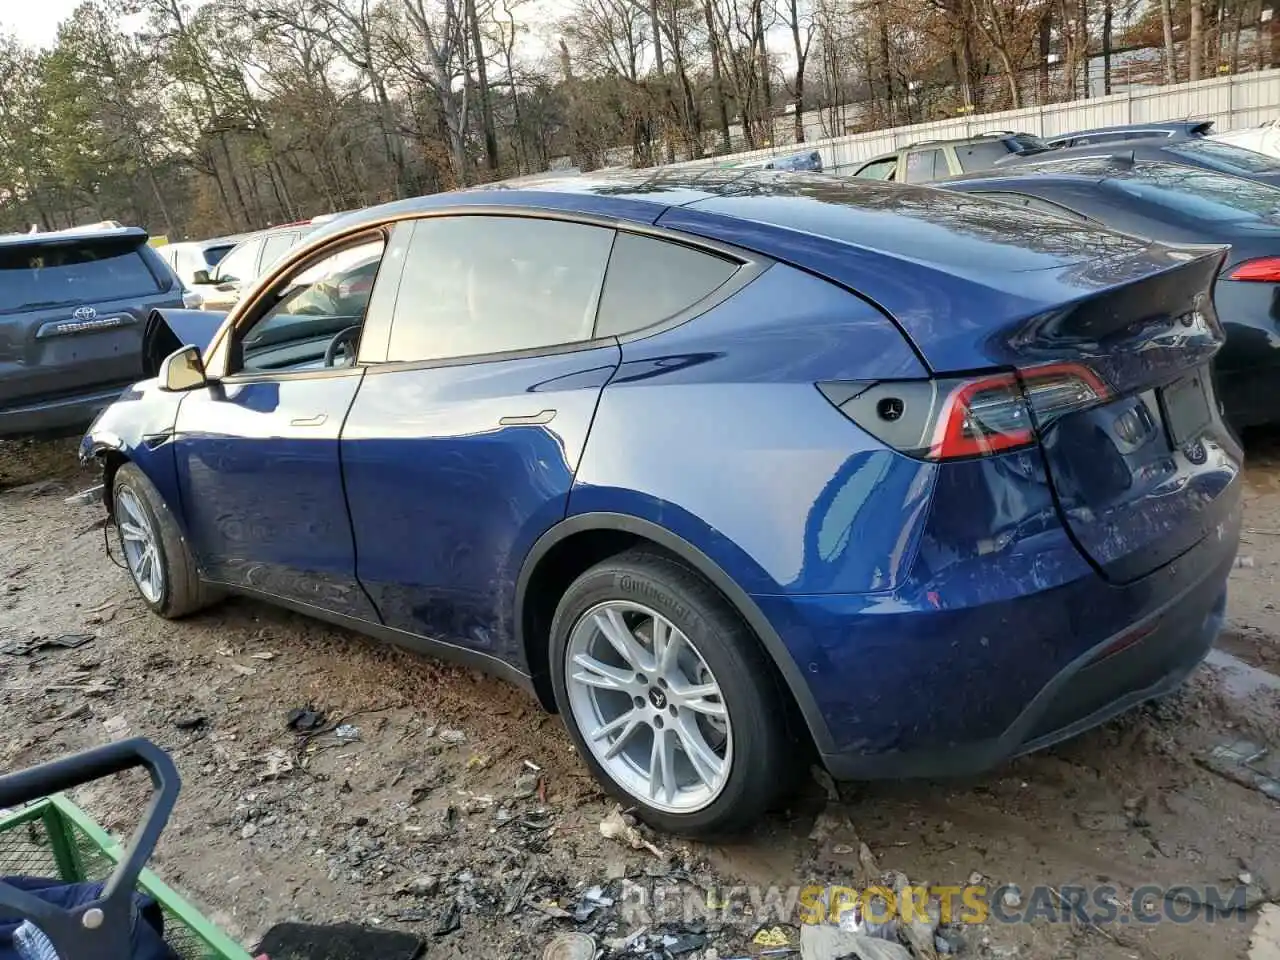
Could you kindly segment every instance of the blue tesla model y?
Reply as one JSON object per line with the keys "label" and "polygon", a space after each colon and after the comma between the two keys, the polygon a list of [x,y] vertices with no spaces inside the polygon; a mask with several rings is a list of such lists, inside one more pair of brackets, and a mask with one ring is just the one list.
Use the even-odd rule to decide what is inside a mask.
{"label": "blue tesla model y", "polygon": [[558,713],[592,773],[655,826],[695,836],[741,828],[777,799],[795,760],[812,754],[840,779],[969,773],[1072,735],[1178,685],[1201,660],[1219,628],[1240,520],[1241,451],[1221,419],[1208,368],[1223,338],[1211,295],[1222,252],[1183,251],[1018,207],[921,188],[790,174],[716,170],[588,177],[419,198],[363,211],[326,224],[249,288],[228,316],[170,310],[152,315],[146,347],[156,375],[127,390],[88,430],[81,453],[103,464],[106,502],[138,592],[160,617],[182,617],[229,593],[256,596],[389,641],[456,659],[516,682]]}

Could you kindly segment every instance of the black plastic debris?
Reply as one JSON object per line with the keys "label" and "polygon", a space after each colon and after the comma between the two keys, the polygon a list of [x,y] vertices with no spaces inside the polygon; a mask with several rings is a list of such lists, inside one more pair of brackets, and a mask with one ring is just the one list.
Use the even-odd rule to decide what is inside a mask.
{"label": "black plastic debris", "polygon": [[326,718],[323,712],[310,707],[296,708],[290,711],[287,718],[287,727],[299,733],[311,733],[320,729],[325,725]]}
{"label": "black plastic debris", "polygon": [[439,937],[445,936],[461,928],[461,908],[456,900],[451,902],[442,915],[434,932],[434,936]]}
{"label": "black plastic debris", "polygon": [[56,636],[38,636],[23,640],[11,642],[0,648],[0,652],[13,656],[27,656],[33,653],[53,649],[76,649],[94,640],[95,636],[87,634],[65,634]]}
{"label": "black plastic debris", "polygon": [[263,939],[257,951],[275,960],[386,960],[414,960],[421,955],[424,944],[419,938],[406,933],[369,928],[353,924],[317,925],[298,923],[281,923],[271,928]]}

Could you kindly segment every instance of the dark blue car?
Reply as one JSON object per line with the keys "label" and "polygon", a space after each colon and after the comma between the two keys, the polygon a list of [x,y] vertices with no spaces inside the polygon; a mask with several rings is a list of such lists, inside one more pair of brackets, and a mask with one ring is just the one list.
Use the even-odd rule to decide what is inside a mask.
{"label": "dark blue car", "polygon": [[1220,625],[1240,519],[1241,451],[1219,417],[1208,366],[1223,337],[1210,294],[1222,252],[1190,253],[996,202],[897,185],[713,170],[698,174],[629,174],[429,197],[385,205],[326,225],[255,283],[215,333],[206,314],[174,311],[152,324],[151,357],[187,342],[101,416],[82,443],[105,467],[106,501],[137,589],[160,616],[181,617],[230,592],[255,596],[407,646],[454,658],[515,681],[560,714],[594,775],[654,825],[694,835],[742,827],[776,800],[812,747],[838,778],[968,773],[1074,734],[1178,685],[1203,657]]}

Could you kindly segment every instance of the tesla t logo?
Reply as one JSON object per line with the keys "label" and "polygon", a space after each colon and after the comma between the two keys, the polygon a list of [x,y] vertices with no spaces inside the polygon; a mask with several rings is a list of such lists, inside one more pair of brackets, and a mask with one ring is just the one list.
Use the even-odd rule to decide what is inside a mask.
{"label": "tesla t logo", "polygon": [[74,311],[72,315],[75,320],[83,322],[92,320],[96,318],[97,312],[95,308],[91,306],[81,306]]}

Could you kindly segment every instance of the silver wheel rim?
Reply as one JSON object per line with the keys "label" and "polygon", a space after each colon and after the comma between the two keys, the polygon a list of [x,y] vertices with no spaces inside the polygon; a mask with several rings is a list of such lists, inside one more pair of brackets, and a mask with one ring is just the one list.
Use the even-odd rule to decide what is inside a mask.
{"label": "silver wheel rim", "polygon": [[707,808],[722,792],[732,766],[732,728],[718,682],[693,642],[669,620],[646,606],[628,601],[607,601],[588,610],[572,628],[566,651],[567,690],[573,719],[594,758],[623,789],[646,804],[664,812],[691,813]]}
{"label": "silver wheel rim", "polygon": [[155,532],[145,510],[135,494],[126,487],[120,487],[116,500],[116,520],[127,565],[135,584],[146,600],[152,603],[158,603],[163,593],[164,576],[160,561]]}

